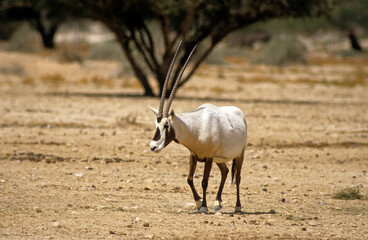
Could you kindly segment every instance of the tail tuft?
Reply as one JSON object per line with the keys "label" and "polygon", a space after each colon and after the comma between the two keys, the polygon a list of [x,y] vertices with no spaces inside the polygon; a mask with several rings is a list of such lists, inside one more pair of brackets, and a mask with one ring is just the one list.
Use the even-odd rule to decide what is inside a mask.
{"label": "tail tuft", "polygon": [[236,169],[235,164],[235,159],[233,159],[233,161],[231,171],[232,178],[231,179],[231,184],[235,184]]}

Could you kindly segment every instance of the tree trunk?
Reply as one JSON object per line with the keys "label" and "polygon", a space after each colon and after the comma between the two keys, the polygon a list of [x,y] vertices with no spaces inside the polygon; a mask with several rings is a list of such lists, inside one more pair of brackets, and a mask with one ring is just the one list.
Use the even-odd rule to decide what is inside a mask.
{"label": "tree trunk", "polygon": [[350,30],[348,34],[349,40],[350,40],[351,48],[357,51],[358,51],[362,52],[363,50],[361,46],[355,33],[351,30]]}
{"label": "tree trunk", "polygon": [[43,45],[45,48],[52,49],[55,47],[54,42],[54,37],[56,33],[57,29],[59,25],[59,22],[55,22],[51,23],[48,29],[46,28],[44,23],[42,22],[41,18],[36,18],[34,24],[36,29],[40,34],[42,39]]}
{"label": "tree trunk", "polygon": [[120,44],[135,74],[144,89],[144,95],[147,96],[155,96],[151,86],[150,85],[146,76],[143,71],[136,63],[133,56],[132,57],[131,51],[129,47],[129,43],[121,36],[119,31],[114,31],[118,41]]}

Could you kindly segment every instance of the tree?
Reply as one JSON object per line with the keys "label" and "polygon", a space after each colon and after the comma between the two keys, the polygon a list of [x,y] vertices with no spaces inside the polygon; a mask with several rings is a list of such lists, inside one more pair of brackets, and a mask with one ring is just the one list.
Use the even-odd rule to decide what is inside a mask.
{"label": "tree", "polygon": [[[148,73],[143,71],[144,65],[153,74],[160,87],[160,94],[163,87],[165,76],[179,40],[184,40],[178,66],[173,71],[174,77],[178,75],[181,66],[185,61],[193,47],[198,43],[202,51],[196,51],[192,67],[180,83],[179,87],[183,86],[193,74],[202,62],[219,42],[232,31],[248,26],[258,21],[287,16],[301,17],[322,14],[330,8],[328,0],[311,0],[307,1],[291,0],[267,0],[263,1],[255,0],[136,0],[60,0],[68,5],[88,11],[91,15],[102,22],[114,33],[126,56],[136,76],[142,85],[147,96],[155,96],[152,87],[148,81]],[[160,34],[163,44],[163,51],[157,47],[160,43],[154,40],[154,36]],[[158,23],[158,29],[152,27],[152,23]],[[135,48],[138,57],[132,53]],[[200,44],[205,41],[210,44]]]}
{"label": "tree", "polygon": [[358,38],[356,33],[358,28],[367,31],[368,29],[367,25],[368,19],[368,11],[367,13],[368,5],[368,1],[364,0],[335,0],[335,6],[331,12],[327,15],[327,19],[335,26],[339,28],[340,30],[344,31],[349,39],[350,43],[352,49],[359,51],[363,51],[363,50],[359,43]]}
{"label": "tree", "polygon": [[0,9],[4,14],[6,20],[15,21],[21,21],[25,20],[30,22],[33,27],[38,31],[42,39],[43,45],[46,48],[54,49],[54,37],[60,24],[64,21],[69,14],[70,14],[65,7],[65,6],[58,1],[40,0],[0,0]]}

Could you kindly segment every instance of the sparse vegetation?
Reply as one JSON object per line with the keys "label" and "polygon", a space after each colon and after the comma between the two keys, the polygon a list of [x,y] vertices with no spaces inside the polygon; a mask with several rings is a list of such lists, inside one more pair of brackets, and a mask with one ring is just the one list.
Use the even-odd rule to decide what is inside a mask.
{"label": "sparse vegetation", "polygon": [[351,200],[362,199],[363,197],[362,193],[360,191],[359,187],[349,187],[351,188],[346,188],[336,192],[332,196],[333,199],[346,200]]}
{"label": "sparse vegetation", "polygon": [[291,64],[304,64],[307,62],[306,58],[307,50],[306,46],[300,41],[296,38],[289,35],[285,35],[278,38],[273,38],[270,42],[266,44],[261,54],[252,61],[255,63],[259,63],[273,65],[281,66]]}
{"label": "sparse vegetation", "polygon": [[11,51],[32,52],[37,52],[41,50],[41,42],[39,37],[37,33],[30,27],[28,23],[25,22],[19,26],[13,33],[11,37],[8,42],[8,46],[7,46],[6,50]]}
{"label": "sparse vegetation", "polygon": [[26,76],[26,72],[24,68],[19,64],[15,63],[12,64],[8,66],[0,66],[0,74],[11,75],[22,76]]}
{"label": "sparse vegetation", "polygon": [[116,41],[110,40],[109,41],[105,41],[91,46],[87,55],[88,60],[89,59],[98,60],[116,60],[120,61],[124,58],[123,53],[120,46]]}
{"label": "sparse vegetation", "polygon": [[69,42],[65,42],[58,45],[57,50],[57,57],[59,61],[64,62],[83,62],[88,51],[89,47],[89,46],[85,41],[79,40],[80,41]]}

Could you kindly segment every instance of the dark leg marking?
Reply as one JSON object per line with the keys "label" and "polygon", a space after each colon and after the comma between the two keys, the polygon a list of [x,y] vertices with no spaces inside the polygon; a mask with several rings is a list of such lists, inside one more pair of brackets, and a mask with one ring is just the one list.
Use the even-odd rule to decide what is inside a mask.
{"label": "dark leg marking", "polygon": [[235,213],[240,213],[241,211],[240,194],[240,190],[241,174],[241,170],[244,159],[244,150],[246,149],[243,149],[241,155],[236,158],[235,158],[236,178],[237,196],[237,200],[235,208]]}
{"label": "dark leg marking", "polygon": [[192,155],[190,156],[189,173],[187,179],[187,181],[192,191],[194,198],[195,202],[196,201],[200,200],[200,197],[197,192],[194,186],[193,182],[193,178],[195,171],[197,163],[197,162],[196,158]]}
{"label": "dark leg marking", "polygon": [[203,200],[201,208],[200,207],[199,212],[203,212],[206,213],[208,212],[206,200],[206,192],[208,185],[208,181],[210,173],[212,167],[213,159],[211,158],[207,158],[205,163],[204,174],[202,182],[203,194]]}
{"label": "dark leg marking", "polygon": [[[221,180],[218,192],[216,198],[217,201],[221,204],[222,200],[222,198],[221,197],[224,186],[229,170],[225,163],[216,163],[219,168],[221,172]],[[215,204],[214,209],[216,211],[217,211],[221,209],[221,205],[218,205],[216,206]]]}

